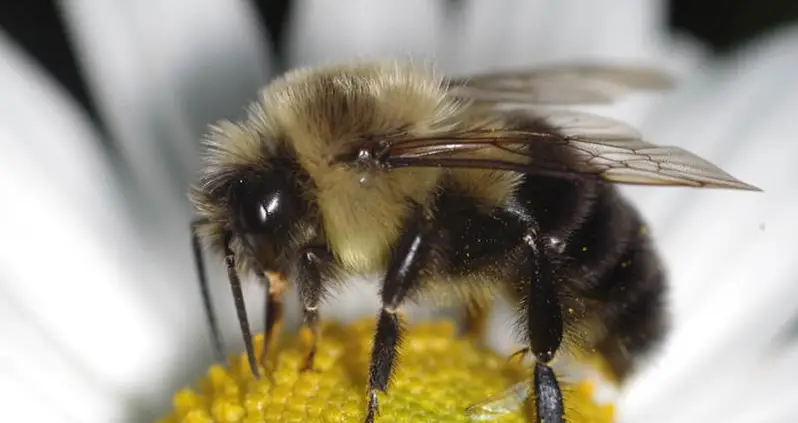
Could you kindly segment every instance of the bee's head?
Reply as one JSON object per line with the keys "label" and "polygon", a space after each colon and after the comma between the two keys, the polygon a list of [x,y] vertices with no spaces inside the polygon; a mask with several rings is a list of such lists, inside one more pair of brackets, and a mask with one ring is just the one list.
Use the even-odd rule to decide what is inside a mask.
{"label": "bee's head", "polygon": [[[229,251],[235,253],[238,271],[261,275],[265,272],[286,274],[293,255],[301,245],[314,241],[318,233],[313,218],[312,200],[308,197],[312,192],[308,178],[288,153],[281,147],[273,147],[278,144],[261,141],[258,151],[244,150],[245,137],[253,134],[238,131],[228,126],[216,135],[227,137],[224,143],[211,143],[204,165],[200,182],[191,189],[189,196],[195,207],[198,221],[195,227],[198,235],[210,245],[218,254],[225,254]],[[248,151],[247,157],[242,156],[242,151]]]}
{"label": "bee's head", "polygon": [[297,231],[302,230],[298,226],[303,216],[307,216],[309,208],[301,193],[301,187],[296,178],[295,172],[277,167],[266,170],[246,170],[229,183],[226,195],[227,208],[234,237],[239,238],[254,256],[265,271],[283,272],[283,262],[299,235]]}

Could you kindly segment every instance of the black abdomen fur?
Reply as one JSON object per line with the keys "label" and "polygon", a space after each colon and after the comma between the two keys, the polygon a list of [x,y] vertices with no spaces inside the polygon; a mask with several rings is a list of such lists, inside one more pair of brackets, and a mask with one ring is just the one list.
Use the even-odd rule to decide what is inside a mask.
{"label": "black abdomen fur", "polygon": [[[623,199],[615,187],[597,180],[584,178],[567,180],[532,176],[526,176],[515,192],[515,206],[538,222],[539,235],[551,240],[547,253],[557,265],[557,277],[561,285],[561,300],[567,332],[579,340],[580,348],[595,348],[606,357],[618,377],[623,378],[632,370],[636,358],[647,352],[661,337],[665,329],[664,308],[665,281],[663,272],[644,225],[636,210]],[[529,258],[523,247],[524,226],[511,210],[482,204],[455,184],[444,183],[435,205],[439,242],[433,261],[435,272],[455,283],[473,283],[473,279],[466,281],[462,276],[482,274],[482,280],[503,282],[507,291],[520,302],[527,289],[522,272]]]}
{"label": "black abdomen fur", "polygon": [[562,243],[553,245],[553,250],[560,251],[559,259],[563,282],[574,297],[587,300],[587,315],[602,323],[605,334],[596,346],[607,359],[619,377],[624,377],[632,367],[636,358],[647,352],[662,336],[665,330],[665,276],[647,229],[638,212],[621,196],[616,187],[599,181],[584,179],[562,180],[528,177],[517,193],[524,206],[539,219],[544,236],[553,236]]}

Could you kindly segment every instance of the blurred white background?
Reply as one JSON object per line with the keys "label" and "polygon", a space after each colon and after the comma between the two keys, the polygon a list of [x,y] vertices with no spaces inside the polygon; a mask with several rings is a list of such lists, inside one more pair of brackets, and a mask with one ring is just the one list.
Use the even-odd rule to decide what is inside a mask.
{"label": "blurred white background", "polygon": [[[640,62],[664,67],[680,77],[678,89],[661,95],[638,96],[599,111],[634,123],[654,142],[685,147],[766,192],[750,193],[681,189],[624,188],[644,213],[661,247],[671,278],[674,333],[644,371],[628,386],[620,403],[624,422],[796,421],[798,406],[792,399],[798,388],[798,346],[788,333],[798,308],[798,266],[793,249],[798,230],[793,220],[798,210],[798,142],[798,25],[771,31],[720,57],[694,39],[666,31],[664,2],[657,0],[612,0],[598,3],[572,0],[461,0],[455,10],[445,1],[296,0],[278,55],[250,2],[221,0],[108,1],[68,0],[60,3],[71,43],[103,127],[99,127],[71,95],[13,39],[0,31],[0,374],[0,401],[8,421],[147,422],[167,411],[172,391],[196,378],[211,361],[211,349],[190,253],[188,225],[191,216],[184,192],[195,171],[198,142],[208,124],[220,118],[239,118],[260,87],[285,68],[367,57],[414,57],[434,59],[443,70],[459,73],[586,59]],[[322,310],[323,316],[351,318],[372,314],[377,306],[374,285],[358,281]],[[242,348],[229,290],[220,265],[210,271],[215,302],[229,350]],[[247,304],[255,329],[259,331],[263,292],[247,285]],[[506,326],[507,314],[498,311],[492,321],[498,327]],[[288,298],[288,313],[295,323],[299,308]],[[506,335],[491,339],[501,349],[510,345]]]}

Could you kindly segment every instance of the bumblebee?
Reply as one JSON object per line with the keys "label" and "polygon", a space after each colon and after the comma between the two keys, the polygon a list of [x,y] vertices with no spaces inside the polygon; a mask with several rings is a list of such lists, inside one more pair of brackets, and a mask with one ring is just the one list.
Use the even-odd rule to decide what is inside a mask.
{"label": "bumblebee", "polygon": [[[615,184],[632,184],[758,190],[683,149],[649,144],[635,129],[612,119],[552,106],[607,103],[630,91],[670,88],[671,80],[657,70],[624,66],[564,65],[452,78],[413,62],[358,62],[292,70],[265,87],[243,121],[215,124],[206,140],[201,175],[188,194],[198,214],[191,226],[201,285],[217,351],[222,347],[210,304],[200,251],[203,242],[225,260],[252,373],[259,375],[238,275],[254,275],[267,286],[266,340],[282,317],[282,294],[289,284],[297,289],[306,326],[318,342],[319,304],[338,283],[353,275],[379,274],[381,307],[376,325],[368,382],[365,422],[373,422],[378,411],[378,391],[387,392],[403,333],[397,311],[409,301],[430,298],[461,301],[467,313],[465,330],[479,338],[490,299],[501,294],[517,307],[519,337],[534,360],[533,390],[538,421],[564,422],[562,394],[551,364],[555,357],[570,351],[598,351],[610,364],[618,380],[624,380],[639,359],[661,339],[668,326],[664,311],[666,276],[641,216],[620,194]],[[303,366],[312,370],[316,347],[311,347]]]}

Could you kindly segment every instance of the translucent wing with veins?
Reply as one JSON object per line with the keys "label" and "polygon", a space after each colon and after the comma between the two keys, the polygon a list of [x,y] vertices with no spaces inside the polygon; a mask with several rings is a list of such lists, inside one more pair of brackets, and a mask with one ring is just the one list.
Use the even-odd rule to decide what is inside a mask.
{"label": "translucent wing with veins", "polygon": [[375,155],[384,167],[436,167],[501,169],[525,173],[545,174],[557,177],[592,176],[616,183],[646,185],[660,185],[734,189],[758,191],[758,188],[740,181],[714,165],[690,152],[677,147],[659,146],[646,142],[638,131],[619,121],[587,113],[572,111],[552,111],[517,110],[506,112],[508,119],[515,120],[519,129],[490,129],[468,130],[429,137],[419,137],[406,134],[397,134],[379,140],[379,150]]}
{"label": "translucent wing with veins", "polygon": [[473,404],[466,409],[466,414],[470,419],[481,421],[493,420],[516,410],[529,400],[531,393],[531,383],[528,381],[524,381],[514,384],[509,388],[483,401]]}
{"label": "translucent wing with veins", "polygon": [[650,68],[626,66],[580,65],[573,64],[545,67],[515,72],[497,72],[467,77],[455,77],[444,80],[452,95],[482,102],[497,103],[558,104],[599,104],[611,102],[624,95],[641,90],[663,90],[673,87],[673,79],[662,71]]}

